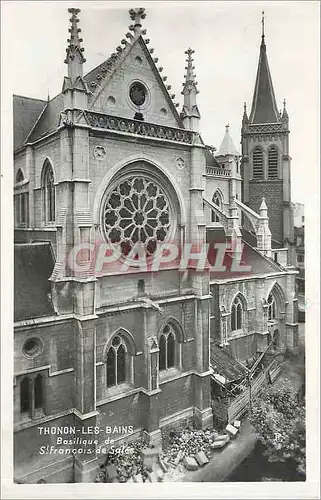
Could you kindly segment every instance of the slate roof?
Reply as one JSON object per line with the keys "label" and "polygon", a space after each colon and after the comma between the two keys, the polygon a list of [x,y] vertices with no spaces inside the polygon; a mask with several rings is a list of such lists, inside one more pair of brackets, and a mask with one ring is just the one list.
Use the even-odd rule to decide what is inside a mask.
{"label": "slate roof", "polygon": [[272,80],[269,67],[264,36],[262,36],[262,42],[260,48],[260,53],[257,73],[253,99],[251,113],[248,121],[253,124],[273,123],[280,122],[281,118],[279,114],[275,97]]}
{"label": "slate roof", "polygon": [[232,138],[229,132],[229,127],[227,124],[224,137],[218,152],[216,156],[220,156],[231,155],[240,156],[240,154],[237,150],[235,146]]}
{"label": "slate roof", "polygon": [[205,147],[204,151],[206,162],[206,166],[217,167],[219,167],[219,164],[210,150],[209,147]]}
{"label": "slate roof", "polygon": [[54,315],[54,310],[51,301],[48,296],[50,289],[50,285],[48,278],[51,276],[54,265],[53,253],[49,242],[39,243],[16,244],[14,248],[14,320],[19,321],[28,319]]}
{"label": "slate roof", "polygon": [[210,364],[213,369],[214,373],[224,377],[227,383],[242,379],[247,375],[247,370],[237,360],[227,353],[224,349],[214,344],[211,345],[210,360]]}
{"label": "slate roof", "polygon": [[39,120],[31,134],[27,142],[33,142],[39,139],[43,136],[48,134],[54,131],[58,128],[59,122],[60,114],[63,110],[64,105],[63,100],[63,95],[64,94],[60,93],[46,104],[46,106]]}
{"label": "slate roof", "polygon": [[[238,264],[243,270],[234,270],[232,266],[233,260],[230,254],[226,251],[223,261],[223,265],[227,268],[223,271],[216,271],[215,269],[210,272],[210,280],[222,280],[252,276],[284,271],[282,267],[274,261],[263,256],[260,252],[256,250],[243,240],[244,245],[241,262]],[[208,260],[211,266],[215,265],[217,254],[217,250],[210,244],[208,255]],[[214,241],[213,240],[209,243],[222,242],[226,241],[221,238]],[[250,268],[245,270],[245,267]]]}
{"label": "slate roof", "polygon": [[22,146],[30,131],[36,122],[40,115],[46,105],[46,101],[40,99],[36,99],[22,96],[18,95],[13,95],[13,113],[14,135],[14,150],[18,149]]}

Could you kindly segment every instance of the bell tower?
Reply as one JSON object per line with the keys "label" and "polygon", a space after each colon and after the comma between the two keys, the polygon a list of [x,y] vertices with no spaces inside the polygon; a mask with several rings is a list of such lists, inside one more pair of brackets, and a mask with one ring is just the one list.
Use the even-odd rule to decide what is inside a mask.
{"label": "bell tower", "polygon": [[[262,17],[262,33],[258,66],[251,111],[248,118],[245,102],[242,123],[242,167],[243,189],[243,202],[258,213],[262,197],[266,200],[273,247],[291,247],[294,235],[292,206],[291,202],[290,167],[291,159],[289,153],[289,119],[284,99],[283,111],[278,111],[267,55],[264,27],[264,11]],[[290,251],[288,260],[292,260]]]}

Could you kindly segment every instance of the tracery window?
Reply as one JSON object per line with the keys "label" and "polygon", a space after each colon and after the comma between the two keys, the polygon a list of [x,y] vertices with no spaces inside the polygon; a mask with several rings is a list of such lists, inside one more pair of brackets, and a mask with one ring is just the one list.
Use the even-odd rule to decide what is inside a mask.
{"label": "tracery window", "polygon": [[141,242],[145,246],[147,255],[152,255],[156,250],[158,243],[166,240],[169,234],[170,228],[172,222],[171,211],[169,201],[163,189],[155,182],[142,175],[127,178],[119,182],[106,199],[103,210],[103,226],[108,241],[112,243],[120,243],[121,249],[123,255],[128,255],[136,243]]}
{"label": "tracery window", "polygon": [[159,343],[159,370],[165,370],[175,366],[176,360],[175,352],[176,348],[176,336],[175,332],[173,328],[169,323],[163,328]]}
{"label": "tracery window", "polygon": [[262,179],[264,178],[263,167],[263,160],[264,158],[262,149],[258,148],[256,148],[253,153],[253,179]]}
{"label": "tracery window", "polygon": [[112,340],[112,344],[108,351],[107,356],[107,387],[115,386],[125,382],[127,374],[126,365],[127,359],[127,349],[124,340],[118,335]]}
{"label": "tracery window", "polygon": [[[221,209],[222,209],[222,198],[219,192],[217,190],[212,197],[212,202],[216,205]],[[220,222],[220,219],[218,215],[216,214],[214,210],[212,210],[212,222]]]}
{"label": "tracery window", "polygon": [[276,316],[276,306],[275,299],[273,295],[274,294],[270,294],[268,298],[268,320],[275,320]]}
{"label": "tracery window", "polygon": [[243,306],[240,297],[237,296],[234,300],[231,309],[231,330],[233,331],[241,329],[243,325]]}
{"label": "tracery window", "polygon": [[272,179],[277,178],[278,178],[278,151],[276,147],[272,145],[269,149],[268,154],[268,178]]}
{"label": "tracery window", "polygon": [[54,177],[53,170],[49,162],[47,162],[44,168],[45,168],[43,179],[43,195],[44,215],[45,223],[55,222],[55,194]]}

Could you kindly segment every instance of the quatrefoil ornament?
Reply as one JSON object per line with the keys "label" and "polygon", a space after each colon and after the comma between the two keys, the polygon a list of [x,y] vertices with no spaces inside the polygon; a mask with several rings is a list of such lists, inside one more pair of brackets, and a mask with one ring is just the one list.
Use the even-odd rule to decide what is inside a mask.
{"label": "quatrefoil ornament", "polygon": [[183,158],[179,157],[176,160],[176,165],[178,170],[183,170],[185,166],[185,163]]}
{"label": "quatrefoil ornament", "polygon": [[98,145],[94,147],[93,152],[94,157],[99,160],[100,160],[106,157],[107,152],[104,146],[100,146]]}

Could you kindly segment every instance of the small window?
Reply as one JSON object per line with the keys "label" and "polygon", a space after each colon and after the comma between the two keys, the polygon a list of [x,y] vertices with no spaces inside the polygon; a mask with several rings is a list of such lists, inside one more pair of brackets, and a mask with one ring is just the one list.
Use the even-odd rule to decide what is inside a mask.
{"label": "small window", "polygon": [[[217,190],[212,197],[212,202],[216,205],[221,209],[222,209],[222,198],[219,192]],[[220,222],[220,217],[216,214],[214,210],[212,210],[212,222]]]}
{"label": "small window", "polygon": [[34,418],[39,415],[39,410],[44,410],[44,376],[40,374],[35,375],[31,373],[31,375],[22,379],[20,383],[20,410],[22,415],[26,415],[30,418]]}
{"label": "small window", "polygon": [[16,177],[16,183],[19,183],[24,181],[24,175],[21,169],[19,167]]}
{"label": "small window", "polygon": [[138,281],[138,294],[140,295],[145,293],[145,280],[141,279],[139,280]]}
{"label": "small window", "polygon": [[29,413],[31,409],[31,396],[30,379],[27,377],[21,381],[20,386],[20,403],[21,413]]}
{"label": "small window", "polygon": [[23,193],[16,195],[15,196],[15,208],[17,226],[18,225],[26,227],[28,226],[29,212],[29,193],[25,192],[27,193]]}

